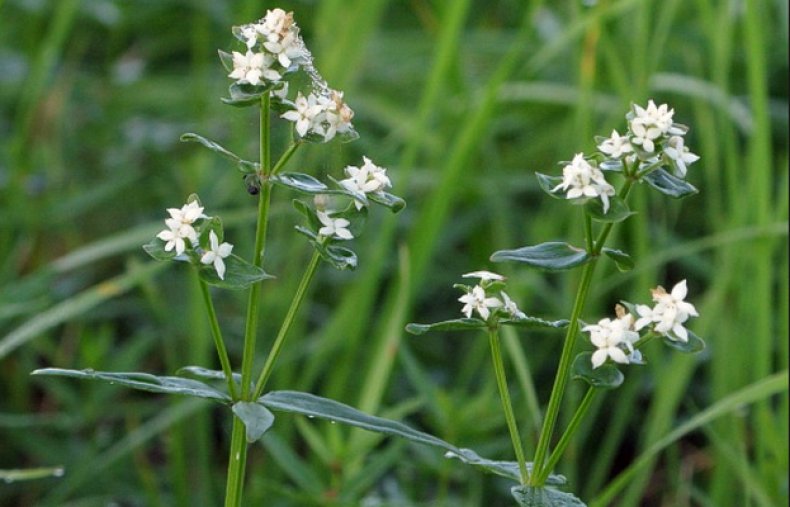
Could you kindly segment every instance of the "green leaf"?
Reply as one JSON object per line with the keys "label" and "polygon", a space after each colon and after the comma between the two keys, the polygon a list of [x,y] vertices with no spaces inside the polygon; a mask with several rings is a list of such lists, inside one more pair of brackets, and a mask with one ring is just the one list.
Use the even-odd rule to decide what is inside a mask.
{"label": "green leaf", "polygon": [[[404,438],[410,441],[442,449],[463,462],[516,481],[520,480],[516,462],[506,462],[487,460],[468,449],[461,449],[432,435],[414,429],[400,422],[366,414],[347,405],[307,393],[292,391],[272,391],[259,398],[257,402],[274,411],[281,411],[299,414],[312,418],[320,418],[382,434]],[[548,478],[547,482],[562,484],[566,481],[563,476],[553,475]]]}
{"label": "green leaf", "polygon": [[215,269],[213,264],[200,264],[198,272],[200,279],[211,285],[222,288],[235,290],[244,289],[261,280],[276,278],[268,274],[261,268],[250,263],[232,253],[231,255],[223,259],[226,269],[224,275],[224,279],[220,279]]}
{"label": "green leaf", "polygon": [[545,487],[514,486],[511,490],[511,492],[520,507],[586,507],[586,504],[572,494],[567,492],[563,492],[553,488]]}
{"label": "green leaf", "polygon": [[140,390],[157,393],[182,395],[216,400],[222,402],[230,402],[230,397],[226,394],[205,383],[195,380],[169,376],[157,376],[140,372],[105,372],[95,371],[91,369],[77,370],[54,368],[46,368],[33,371],[31,375],[44,376],[59,376],[86,379],[99,380]]}
{"label": "green leaf", "polygon": [[566,196],[560,191],[555,192],[553,189],[562,183],[564,177],[558,176],[551,176],[535,172],[540,187],[545,193],[554,198],[564,200]]}
{"label": "green leaf", "polygon": [[536,268],[546,270],[564,270],[579,266],[589,262],[591,258],[586,251],[563,242],[547,242],[534,246],[529,246],[511,250],[503,250],[495,252],[490,259],[494,262],[512,261],[521,262]]}
{"label": "green leaf", "polygon": [[617,268],[622,272],[631,270],[634,266],[634,262],[630,255],[620,250],[603,247],[602,252],[615,262]]}
{"label": "green leaf", "polygon": [[185,133],[179,138],[183,142],[196,142],[236,163],[240,171],[247,174],[257,173],[260,168],[260,164],[245,160],[213,141],[194,133]]}
{"label": "green leaf", "polygon": [[670,197],[677,198],[683,198],[698,193],[698,189],[686,181],[671,174],[664,169],[658,169],[649,173],[642,178],[645,181],[652,187],[664,194]]}
{"label": "green leaf", "polygon": [[[185,366],[176,371],[176,375],[181,376],[187,376],[187,375],[195,377],[199,379],[209,380],[226,381],[226,378],[224,372],[220,370],[212,370],[198,366]],[[241,375],[237,373],[232,373],[233,379],[237,385],[241,385]]]}
{"label": "green leaf", "polygon": [[[446,451],[445,458],[458,459],[464,463],[482,468],[487,471],[516,481],[520,481],[520,472],[517,462],[513,461],[501,461],[489,460],[481,457],[473,451],[462,447],[459,454],[453,451]],[[558,486],[566,484],[567,480],[564,476],[560,475],[550,474],[545,484]],[[526,464],[528,472],[532,474],[533,463],[529,462]]]}
{"label": "green leaf", "polygon": [[697,353],[705,349],[705,342],[699,336],[688,330],[688,341],[684,342],[680,340],[676,340],[666,336],[663,339],[664,343],[670,347],[681,352],[688,353]]}
{"label": "green leaf", "polygon": [[603,203],[601,199],[591,199],[585,205],[585,211],[593,219],[600,222],[611,223],[618,223],[637,213],[631,211],[623,199],[618,196],[611,196],[609,199],[609,208],[605,214],[603,210]]}
{"label": "green leaf", "polygon": [[355,270],[358,264],[358,258],[354,251],[344,247],[336,245],[322,245],[316,241],[315,245],[324,260],[330,263],[335,269],[341,270]]}
{"label": "green leaf", "polygon": [[258,403],[245,402],[240,401],[232,405],[232,411],[244,423],[246,431],[246,439],[248,443],[252,443],[260,439],[267,430],[271,427],[274,422],[274,415],[264,406]]}
{"label": "green leaf", "polygon": [[289,188],[301,192],[309,194],[324,194],[332,192],[327,185],[322,182],[311,175],[300,173],[285,172],[271,177],[270,181],[275,184]]}
{"label": "green leaf", "polygon": [[622,172],[623,168],[623,164],[621,160],[617,159],[606,159],[599,163],[598,167],[603,171]]}
{"label": "green leaf", "polygon": [[389,208],[394,213],[398,213],[406,206],[406,202],[402,198],[386,192],[377,192],[366,195],[369,200]]}
{"label": "green leaf", "polygon": [[233,54],[220,50],[218,50],[218,54],[221,62],[226,71],[229,73],[233,72],[234,68],[233,59]]}
{"label": "green leaf", "polygon": [[526,316],[523,318],[508,318],[499,320],[499,324],[523,328],[564,328],[568,326],[569,321],[565,319],[554,321],[550,321],[535,317],[530,316]]}
{"label": "green leaf", "polygon": [[230,98],[221,98],[223,103],[237,107],[245,107],[259,104],[262,95],[263,95],[272,88],[272,83],[261,86],[257,86],[249,84],[232,83],[229,88],[229,92]]}
{"label": "green leaf", "polygon": [[150,256],[156,260],[163,261],[167,261],[172,260],[189,262],[189,258],[185,254],[177,255],[175,249],[168,251],[164,249],[166,242],[158,238],[154,238],[148,243],[143,246],[143,250]]}
{"label": "green leaf", "polygon": [[591,360],[592,352],[584,352],[577,355],[572,365],[572,378],[583,380],[594,387],[604,389],[613,389],[618,387],[624,382],[624,374],[616,367],[610,363],[605,363],[597,368],[593,368]]}
{"label": "green leaf", "polygon": [[421,335],[431,331],[459,331],[486,329],[487,325],[485,321],[475,318],[463,318],[443,321],[431,324],[424,324],[410,323],[406,326],[405,330],[410,333],[416,335]]}

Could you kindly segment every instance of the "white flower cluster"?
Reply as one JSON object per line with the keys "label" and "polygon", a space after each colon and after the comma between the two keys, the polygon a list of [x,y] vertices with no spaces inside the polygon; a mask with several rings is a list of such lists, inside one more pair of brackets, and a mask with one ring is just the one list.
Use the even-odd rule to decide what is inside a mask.
{"label": "white flower cluster", "polygon": [[639,159],[651,163],[656,162],[661,155],[673,166],[675,175],[681,178],[685,177],[689,165],[699,160],[699,156],[693,153],[685,146],[683,137],[688,130],[685,126],[673,122],[674,109],[670,109],[667,104],[656,106],[653,100],[649,100],[646,109],[638,105],[633,105],[631,110],[626,116],[629,128],[627,134],[621,137],[615,129],[609,138],[599,139],[598,150],[610,159],[622,159],[627,157],[630,162]]}
{"label": "white flower cluster", "polygon": [[592,368],[598,368],[609,358],[614,362],[623,364],[640,363],[642,359],[641,353],[634,346],[640,338],[639,331],[650,326],[652,331],[676,341],[688,342],[688,332],[683,325],[690,316],[699,316],[693,304],[684,301],[687,294],[686,279],[674,286],[669,294],[661,285],[651,291],[656,306],[636,305],[636,313],[640,316],[637,320],[620,305],[616,306],[617,319],[602,319],[595,325],[587,325],[582,330],[590,333],[590,340],[597,349],[592,356]]}
{"label": "white flower cluster", "polygon": [[655,331],[677,341],[688,342],[688,333],[683,324],[687,321],[690,316],[699,316],[695,306],[683,300],[687,295],[687,288],[686,279],[675,285],[669,294],[663,287],[659,286],[652,290],[652,297],[656,305],[652,308],[646,305],[639,305],[635,308],[640,317],[634,325],[637,330],[641,329],[652,324]]}
{"label": "white flower cluster", "polygon": [[200,206],[198,201],[191,201],[180,208],[171,208],[167,209],[170,216],[165,222],[167,228],[159,232],[156,237],[165,242],[164,251],[169,252],[175,250],[176,255],[182,255],[189,249],[193,250],[201,255],[200,260],[202,264],[213,264],[219,278],[224,280],[225,268],[224,259],[230,255],[233,247],[230,243],[219,243],[219,238],[213,230],[209,232],[209,249],[201,250],[198,243],[198,233],[195,228],[198,220],[211,218],[203,213],[204,207]]}
{"label": "white flower cluster", "polygon": [[613,196],[615,193],[614,187],[607,182],[602,171],[593,163],[588,162],[584,157],[583,153],[578,153],[574,157],[571,163],[565,166],[563,170],[563,179],[561,183],[552,189],[552,192],[559,190],[567,191],[566,196],[567,199],[576,199],[581,198],[585,199],[598,197],[602,200],[604,213],[608,212],[609,204],[609,196]]}
{"label": "white flower cluster", "polygon": [[[386,169],[375,165],[369,158],[363,156],[363,160],[364,164],[360,167],[350,166],[345,167],[344,172],[348,178],[340,181],[341,186],[350,191],[361,194],[379,194],[383,192],[385,188],[391,187],[391,182],[389,178],[386,174]],[[355,200],[355,205],[358,210],[364,206],[363,202]]]}
{"label": "white flower cluster", "polygon": [[299,91],[294,103],[295,109],[284,113],[280,117],[295,123],[295,129],[300,137],[306,137],[309,133],[323,137],[323,141],[327,142],[334,138],[337,133],[343,134],[352,131],[353,127],[351,121],[354,115],[353,111],[344,101],[342,92],[331,90],[326,94],[309,93],[306,97]]}
{"label": "white flower cluster", "polygon": [[247,53],[232,52],[233,70],[228,76],[241,84],[261,85],[267,82],[276,82],[282,80],[282,74],[293,66],[297,66],[306,54],[304,44],[298,34],[298,28],[293,19],[293,13],[278,8],[267,11],[266,16],[257,22],[234,28],[234,32],[247,46]]}
{"label": "white flower cluster", "polygon": [[484,320],[488,320],[491,315],[491,310],[494,309],[502,308],[510,318],[517,319],[527,318],[525,314],[519,310],[515,302],[503,291],[499,291],[500,298],[491,296],[487,293],[487,289],[495,282],[504,282],[506,278],[501,275],[487,271],[477,271],[461,275],[465,278],[479,278],[480,282],[459,298],[459,302],[464,303],[461,311],[467,318],[471,318],[472,314],[476,311]]}

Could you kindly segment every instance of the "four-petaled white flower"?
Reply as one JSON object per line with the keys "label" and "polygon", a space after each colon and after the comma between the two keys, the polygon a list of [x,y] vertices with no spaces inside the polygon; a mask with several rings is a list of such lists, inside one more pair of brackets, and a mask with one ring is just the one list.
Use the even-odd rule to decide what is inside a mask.
{"label": "four-petaled white flower", "polygon": [[254,53],[248,50],[245,54],[233,51],[233,71],[227,76],[242,84],[247,83],[253,85],[257,85],[262,83],[264,79],[271,81],[278,81],[281,77],[278,72],[270,68],[271,65],[274,61],[273,57],[264,53]]}
{"label": "four-petaled white flower", "polygon": [[676,169],[676,175],[681,178],[685,177],[687,170],[687,166],[699,160],[699,156],[690,152],[689,148],[685,146],[683,137],[679,136],[670,136],[663,151],[668,157],[674,161]]}
{"label": "four-petaled white flower", "polygon": [[614,187],[607,182],[601,170],[594,166],[584,159],[583,153],[578,153],[574,157],[571,163],[565,166],[563,170],[563,182],[552,189],[552,193],[560,189],[567,191],[566,198],[568,199],[600,197],[603,203],[603,210],[605,214],[608,210],[609,206],[609,197],[615,194]]}
{"label": "four-petaled white flower", "polygon": [[167,210],[170,215],[172,220],[175,220],[182,224],[191,225],[197,220],[203,218],[207,218],[207,216],[203,213],[204,207],[200,206],[197,200],[185,204],[181,209],[175,208],[168,208]]}
{"label": "four-petaled white flower", "polygon": [[232,244],[226,242],[220,243],[216,234],[213,230],[209,232],[210,248],[204,252],[200,260],[204,264],[213,264],[219,278],[224,280],[225,266],[223,259],[229,256],[233,248]]}
{"label": "four-petaled white flower", "polygon": [[[386,169],[375,165],[369,158],[363,156],[364,163],[361,167],[351,166],[347,166],[344,170],[348,178],[340,181],[341,186],[352,192],[363,194],[372,193],[380,193],[386,188],[391,186],[390,180],[386,174]],[[361,209],[365,204],[357,200],[353,201],[357,209]]]}
{"label": "four-petaled white flower", "polygon": [[620,136],[616,130],[613,130],[611,136],[603,141],[598,146],[599,151],[605,154],[610,158],[617,159],[633,151],[632,147],[627,136]]}
{"label": "four-petaled white flower", "polygon": [[282,118],[294,122],[296,130],[300,137],[305,137],[310,131],[320,135],[324,135],[323,127],[320,125],[324,116],[324,107],[318,101],[317,97],[312,92],[306,97],[299,92],[295,101],[296,109],[287,112],[281,115]]}
{"label": "four-petaled white flower", "polygon": [[641,118],[636,118],[630,122],[630,128],[632,135],[630,142],[633,145],[637,145],[641,146],[642,150],[648,153],[653,153],[655,150],[655,140],[662,136],[663,132],[659,127]]}
{"label": "four-petaled white flower", "polygon": [[673,123],[674,109],[670,109],[667,103],[657,107],[652,99],[648,101],[647,109],[637,105],[633,107],[635,118],[642,120],[646,124],[655,126],[664,134],[669,133]]}
{"label": "four-petaled white flower", "polygon": [[593,354],[591,359],[593,368],[598,368],[609,358],[618,363],[625,364],[630,363],[632,359],[636,360],[641,359],[641,355],[634,355],[635,350],[633,344],[639,339],[639,335],[631,329],[632,319],[628,314],[622,317],[614,319],[604,318],[595,325],[587,325],[582,330],[590,333],[590,340],[598,349]]}
{"label": "four-petaled white flower", "polygon": [[166,242],[164,249],[168,252],[175,249],[177,255],[183,254],[186,248],[186,242],[187,238],[191,243],[197,242],[197,235],[195,230],[191,225],[183,223],[173,218],[164,220],[168,228],[159,232],[156,237]]}
{"label": "four-petaled white flower", "polygon": [[500,291],[500,295],[502,296],[503,306],[504,308],[511,317],[515,319],[526,319],[526,314],[519,309],[517,305],[504,291]]}
{"label": "four-petaled white flower", "polygon": [[471,318],[473,311],[477,311],[480,316],[486,321],[491,314],[490,309],[502,307],[502,301],[494,297],[487,297],[484,289],[479,284],[470,291],[459,298],[458,301],[464,303],[461,311],[467,318]]}
{"label": "four-petaled white flower", "polygon": [[656,305],[652,308],[646,305],[637,305],[636,309],[640,317],[634,325],[637,330],[654,323],[654,330],[667,336],[671,339],[688,342],[688,333],[683,325],[690,316],[699,316],[696,308],[690,303],[684,301],[687,294],[687,288],[686,279],[675,285],[669,294],[663,287],[659,286],[652,290],[652,296]]}
{"label": "four-petaled white flower", "polygon": [[477,278],[481,280],[481,282],[504,281],[507,279],[503,276],[496,273],[484,270],[466,273],[461,276],[464,278]]}
{"label": "four-petaled white flower", "polygon": [[336,237],[345,240],[353,239],[353,235],[348,229],[350,223],[347,219],[341,218],[331,218],[327,212],[318,211],[317,215],[320,221],[323,225],[318,232],[320,236],[329,238]]}

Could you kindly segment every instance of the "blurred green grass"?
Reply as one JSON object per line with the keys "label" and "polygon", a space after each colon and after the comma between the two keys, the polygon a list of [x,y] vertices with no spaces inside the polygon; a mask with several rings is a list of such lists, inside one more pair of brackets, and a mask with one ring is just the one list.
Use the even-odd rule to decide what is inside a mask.
{"label": "blurred green grass", "polygon": [[[305,0],[276,4],[294,12],[323,76],[347,95],[361,140],[301,151],[293,165],[315,174],[333,173],[366,155],[390,169],[396,189],[410,204],[398,217],[376,217],[356,244],[362,265],[355,274],[322,271],[271,386],[307,390],[380,414],[394,416],[492,458],[512,458],[483,336],[405,336],[404,322],[446,319],[458,310],[452,286],[463,272],[488,267],[503,270],[520,305],[532,314],[559,317],[569,314],[575,275],[547,275],[486,261],[492,251],[555,239],[580,240],[580,223],[555,201],[542,198],[532,172],[560,170],[556,162],[594,148],[593,136],[621,128],[628,104],[652,98],[673,105],[678,121],[693,126],[687,142],[702,157],[688,177],[702,192],[680,203],[639,190],[634,197],[642,213],[621,229],[612,243],[637,257],[637,271],[600,270],[585,319],[607,314],[618,299],[645,300],[648,288],[689,278],[691,299],[702,313],[692,326],[709,343],[705,354],[691,358],[649,349],[647,369],[629,369],[625,387],[598,399],[592,419],[571,447],[560,468],[582,500],[592,501],[613,477],[659,438],[724,396],[788,368],[788,230],[787,2],[778,1],[606,1],[590,2]],[[226,414],[206,405],[122,391],[112,386],[32,380],[27,373],[40,365],[169,373],[186,363],[212,365],[215,360],[196,285],[183,269],[152,270],[139,246],[156,231],[164,211],[194,192],[227,222],[238,251],[250,251],[255,206],[234,168],[177,138],[191,130],[214,137],[239,153],[256,153],[256,115],[221,105],[227,84],[215,50],[232,48],[229,26],[256,19],[275,4],[245,1],[6,0],[0,11],[0,469],[65,466],[65,477],[0,485],[0,505],[216,505],[221,497],[229,432]],[[419,447],[284,415],[250,457],[249,505],[393,505],[511,505],[507,485]],[[786,393],[728,414],[674,444],[629,480],[616,505],[785,505],[788,497],[788,398]],[[534,447],[539,411],[547,399],[559,349],[559,335],[545,333],[504,337],[512,362],[513,396],[530,451]],[[265,287],[263,344],[270,340],[310,252],[295,233],[287,194],[276,195],[267,269],[279,278]],[[215,299],[232,355],[240,354],[245,297],[224,291]],[[566,420],[580,391],[567,396]]]}

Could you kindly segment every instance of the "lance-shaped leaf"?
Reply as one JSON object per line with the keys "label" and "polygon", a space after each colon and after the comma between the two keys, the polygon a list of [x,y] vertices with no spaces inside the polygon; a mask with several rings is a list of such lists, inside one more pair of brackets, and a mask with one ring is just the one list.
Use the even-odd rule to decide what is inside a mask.
{"label": "lance-shaped leaf", "polygon": [[262,96],[272,88],[272,83],[264,85],[254,85],[248,84],[234,83],[229,86],[229,92],[230,98],[221,98],[223,103],[237,107],[245,107],[259,104]]}
{"label": "lance-shaped leaf", "polygon": [[554,198],[559,199],[565,199],[565,195],[560,191],[554,191],[555,188],[562,183],[563,179],[561,176],[551,176],[540,173],[535,173],[540,187],[545,193]]}
{"label": "lance-shaped leaf", "polygon": [[355,270],[358,264],[358,259],[355,252],[347,248],[334,244],[324,244],[313,231],[301,226],[295,226],[296,230],[310,239],[313,246],[325,261],[329,263],[338,270]]}
{"label": "lance-shaped leaf", "polygon": [[624,382],[624,376],[620,370],[610,363],[605,363],[597,368],[593,368],[591,360],[592,356],[592,352],[584,352],[577,355],[572,365],[572,378],[582,380],[597,388],[606,389],[613,389],[618,387]]}
{"label": "lance-shaped leaf", "polygon": [[698,193],[698,189],[686,181],[671,174],[664,169],[658,169],[649,173],[642,178],[645,181],[652,187],[664,194],[670,197],[677,198],[683,198]]}
{"label": "lance-shaped leaf", "polygon": [[592,260],[589,254],[584,250],[563,242],[547,242],[534,246],[529,246],[511,250],[503,250],[495,252],[491,257],[492,262],[514,261],[520,262],[539,269],[555,271],[568,269],[582,265]]}
{"label": "lance-shaped leaf", "polygon": [[405,201],[401,198],[392,194],[381,191],[383,192],[378,192],[367,194],[368,199],[371,201],[389,208],[394,213],[399,213],[406,205]]}
{"label": "lance-shaped leaf", "polygon": [[634,266],[634,262],[630,255],[620,250],[603,247],[602,252],[614,261],[618,270],[623,272],[631,270]]}
{"label": "lance-shaped leaf", "polygon": [[177,255],[175,249],[168,251],[165,250],[165,246],[166,242],[158,238],[154,238],[147,244],[143,245],[143,249],[148,255],[157,260],[162,261],[174,260],[184,262],[189,262],[189,257],[184,253],[180,255]]}
{"label": "lance-shaped leaf", "polygon": [[262,280],[276,278],[266,273],[263,269],[248,262],[235,254],[231,255],[223,259],[226,268],[223,279],[220,279],[213,265],[214,264],[201,264],[198,271],[200,278],[207,283],[217,287],[236,290],[245,289],[251,286],[252,284]]}
{"label": "lance-shaped leaf", "polygon": [[[414,429],[400,422],[366,414],[347,405],[307,393],[292,391],[272,391],[257,400],[271,410],[289,412],[336,422],[383,434],[402,438],[441,449],[467,464],[472,465],[519,482],[518,468],[515,462],[492,461],[482,458],[471,450],[459,448],[437,437]],[[564,477],[552,475],[548,478],[547,483],[562,484],[566,481]]]}
{"label": "lance-shaped leaf", "polygon": [[448,320],[430,324],[423,324],[411,323],[406,326],[406,331],[415,335],[421,335],[431,331],[461,331],[486,329],[487,325],[485,321],[475,318],[461,318],[459,319]]}
{"label": "lance-shaped leaf", "polygon": [[665,336],[663,340],[665,344],[674,349],[686,353],[696,353],[704,350],[706,345],[702,338],[701,338],[687,329],[688,336],[688,340],[685,342],[679,340],[675,340]]}
{"label": "lance-shaped leaf", "polygon": [[194,133],[185,133],[179,138],[183,142],[196,142],[213,151],[236,163],[240,171],[246,174],[256,173],[260,169],[260,165],[257,163],[245,160],[213,141]]}
{"label": "lance-shaped leaf", "polygon": [[[212,370],[199,366],[185,366],[180,368],[176,371],[176,375],[181,376],[191,376],[200,379],[206,380],[227,381],[224,372],[220,370]],[[237,385],[241,385],[241,375],[237,373],[232,373],[233,380]]]}
{"label": "lance-shaped leaf", "polygon": [[260,439],[267,430],[271,427],[274,422],[275,417],[266,407],[258,403],[245,402],[240,401],[233,404],[232,409],[233,413],[244,423],[246,432],[246,439],[248,443],[252,443]]}
{"label": "lance-shaped leaf", "polygon": [[606,159],[598,164],[599,169],[605,171],[622,172],[623,168],[623,164],[621,160],[617,159]]}
{"label": "lance-shaped leaf", "polygon": [[536,317],[526,316],[522,318],[509,318],[498,320],[499,324],[523,328],[553,328],[555,329],[568,327],[569,321],[566,319],[551,321],[546,320]]}
{"label": "lance-shaped leaf", "polygon": [[586,507],[586,504],[572,494],[549,487],[516,486],[511,488],[511,492],[520,507]]}
{"label": "lance-shaped leaf", "polygon": [[609,206],[605,214],[603,208],[603,203],[601,199],[593,199],[588,201],[585,205],[585,211],[591,218],[597,221],[607,223],[617,223],[623,221],[636,213],[631,211],[623,199],[618,196],[611,196],[609,199]]}
{"label": "lance-shaped leaf", "polygon": [[110,383],[145,391],[164,394],[172,394],[211,399],[222,402],[230,402],[230,397],[226,394],[205,383],[196,380],[169,376],[157,376],[140,372],[107,372],[95,371],[91,369],[77,370],[54,368],[46,368],[33,371],[31,375],[44,376],[58,376],[105,381]]}

